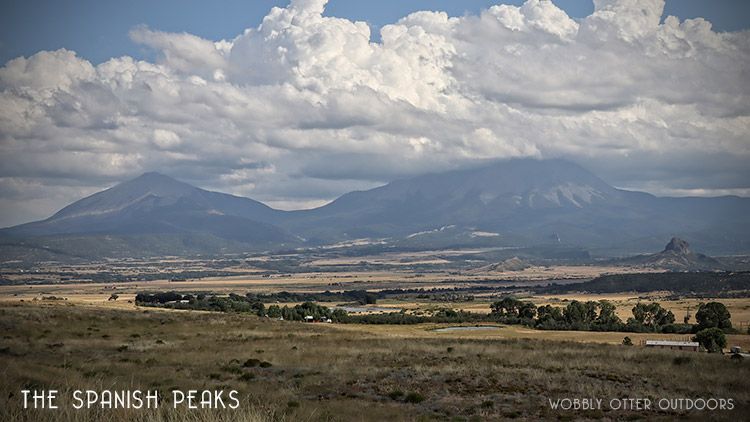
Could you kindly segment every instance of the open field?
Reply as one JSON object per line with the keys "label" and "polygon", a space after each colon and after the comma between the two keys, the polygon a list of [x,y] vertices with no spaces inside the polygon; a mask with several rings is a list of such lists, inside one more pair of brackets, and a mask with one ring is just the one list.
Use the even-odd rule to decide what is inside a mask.
{"label": "open field", "polygon": [[[310,324],[277,321],[245,315],[198,312],[116,310],[61,302],[7,303],[0,304],[0,322],[3,332],[0,366],[3,382],[0,391],[0,420],[47,420],[54,411],[61,420],[101,419],[114,420],[174,420],[190,416],[194,420],[402,420],[425,419],[592,418],[672,419],[679,414],[690,419],[740,420],[750,414],[750,380],[745,362],[734,362],[720,355],[648,350],[638,347],[526,338],[537,334],[515,327],[505,327],[491,333],[434,333],[434,324],[404,327]],[[23,387],[56,388],[64,392],[76,389],[157,389],[168,398],[170,389],[237,389],[240,393],[241,411],[206,411],[172,410],[168,399],[160,410],[69,410],[63,399],[61,410],[21,411],[18,390]],[[592,410],[575,412],[550,409],[547,400],[566,397],[641,398],[733,398],[736,409],[712,412]],[[589,333],[540,332],[558,340],[573,340],[569,336]],[[253,358],[268,365],[244,364]],[[604,336],[619,336],[623,333],[598,333]]]}
{"label": "open field", "polygon": [[[566,306],[570,301],[612,301],[622,321],[631,316],[631,308],[640,301],[658,301],[681,321],[688,309],[694,317],[699,302],[711,299],[676,299],[668,292],[596,294],[531,294],[531,287],[553,282],[560,284],[577,283],[611,271],[609,267],[581,266],[540,266],[507,274],[480,274],[443,268],[425,271],[407,266],[385,270],[320,270],[321,260],[317,271],[275,272],[252,270],[243,266],[220,268],[232,274],[215,277],[99,282],[75,282],[88,273],[64,282],[0,285],[0,327],[4,332],[0,349],[0,376],[5,380],[0,391],[0,420],[49,420],[49,411],[26,411],[19,408],[20,388],[56,388],[64,392],[79,389],[157,389],[168,398],[172,389],[234,389],[242,393],[240,411],[172,409],[169,402],[159,410],[62,411],[54,417],[63,420],[295,420],[436,420],[573,419],[672,419],[678,416],[696,420],[714,419],[737,420],[750,416],[750,380],[747,360],[739,363],[721,355],[645,349],[639,345],[647,339],[688,340],[690,335],[537,330],[522,326],[485,323],[496,328],[442,332],[447,324],[381,325],[343,324],[307,324],[239,314],[147,308],[134,304],[137,292],[169,292],[230,294],[293,292],[303,294],[357,290],[392,292],[379,297],[375,306],[424,314],[446,308],[488,314],[491,303],[509,292],[536,305]],[[631,411],[605,409],[566,411],[551,409],[547,400],[566,398],[711,398],[733,398],[736,409],[710,413],[684,410]],[[732,315],[733,325],[745,331],[750,317],[750,298],[721,298]],[[177,261],[153,268],[157,274],[169,267],[181,271],[217,271],[213,266]],[[727,335],[728,345],[750,350],[750,334]],[[431,255],[384,257],[430,265]],[[293,306],[298,303],[281,295],[270,303]],[[323,306],[357,305],[351,302],[320,302]],[[621,346],[624,336],[630,337],[636,346]],[[124,265],[122,271],[140,272]]]}

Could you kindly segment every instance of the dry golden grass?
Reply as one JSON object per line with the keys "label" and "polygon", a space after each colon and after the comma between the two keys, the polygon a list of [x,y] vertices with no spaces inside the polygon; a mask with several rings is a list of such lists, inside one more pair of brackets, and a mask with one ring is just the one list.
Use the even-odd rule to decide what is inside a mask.
{"label": "dry golden grass", "polygon": [[[29,303],[0,303],[0,328],[4,334],[0,351],[0,420],[175,420],[326,420],[503,419],[519,417],[531,420],[562,418],[640,418],[673,420],[679,413],[647,413],[598,410],[577,413],[553,411],[544,403],[547,398],[576,397],[720,397],[733,398],[737,404],[735,411],[685,413],[687,419],[743,420],[750,413],[750,379],[746,362],[734,362],[722,356],[570,341],[578,333],[537,331],[507,326],[491,334],[434,333],[435,325],[403,326],[366,326],[293,323],[235,314],[107,309],[61,302]],[[132,388],[153,389],[237,389],[242,394],[241,412],[135,411],[32,412],[20,410],[19,392],[22,387],[70,389]],[[424,402],[412,403],[388,396],[396,391],[423,396]],[[271,368],[243,367],[242,363],[251,358],[271,362]],[[623,333],[597,333],[622,339]]]}
{"label": "dry golden grass", "polygon": [[510,280],[525,281],[531,281],[559,279],[590,279],[603,275],[618,274],[641,273],[665,272],[661,269],[646,268],[623,266],[585,265],[555,265],[551,266],[532,266],[520,271],[483,271],[480,269],[469,272],[472,274]]}

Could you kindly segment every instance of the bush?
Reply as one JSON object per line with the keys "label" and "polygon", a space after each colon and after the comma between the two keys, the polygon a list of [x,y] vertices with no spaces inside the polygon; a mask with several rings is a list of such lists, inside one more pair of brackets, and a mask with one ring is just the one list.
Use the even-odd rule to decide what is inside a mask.
{"label": "bush", "polygon": [[416,392],[410,392],[405,396],[404,401],[407,403],[419,403],[425,400],[423,396],[420,394]]}
{"label": "bush", "polygon": [[626,346],[631,346],[633,345],[632,341],[630,337],[627,336],[623,338],[622,344]]}
{"label": "bush", "polygon": [[678,324],[670,324],[662,326],[661,331],[663,333],[689,334],[693,332],[693,326],[690,324]]}
{"label": "bush", "polygon": [[722,349],[727,345],[726,337],[723,331],[719,328],[708,328],[698,332],[693,338],[692,340],[699,343],[709,352],[722,352]]}
{"label": "bush", "polygon": [[389,398],[393,399],[394,400],[398,400],[405,395],[404,394],[401,390],[393,390],[387,394]]}
{"label": "bush", "polygon": [[261,362],[259,359],[251,358],[250,358],[243,363],[243,367],[255,367],[261,364]]}

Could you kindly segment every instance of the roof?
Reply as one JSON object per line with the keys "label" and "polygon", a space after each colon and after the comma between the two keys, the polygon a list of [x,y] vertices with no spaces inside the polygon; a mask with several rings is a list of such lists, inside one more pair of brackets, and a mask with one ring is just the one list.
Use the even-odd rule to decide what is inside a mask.
{"label": "roof", "polygon": [[699,343],[697,342],[680,341],[658,340],[646,340],[646,346],[667,346],[690,347],[699,347]]}

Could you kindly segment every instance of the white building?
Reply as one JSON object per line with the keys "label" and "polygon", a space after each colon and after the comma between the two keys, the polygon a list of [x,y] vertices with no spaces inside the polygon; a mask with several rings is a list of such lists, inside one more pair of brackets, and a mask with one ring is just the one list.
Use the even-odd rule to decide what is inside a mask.
{"label": "white building", "polygon": [[698,342],[681,341],[659,340],[646,340],[645,345],[647,347],[675,350],[695,351],[695,352],[699,351],[700,346]]}

